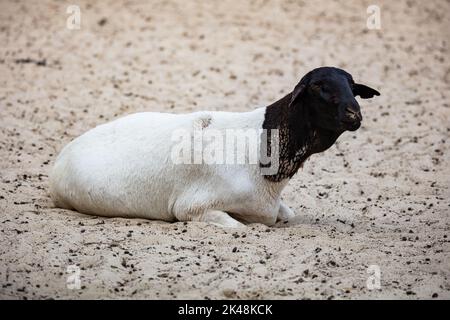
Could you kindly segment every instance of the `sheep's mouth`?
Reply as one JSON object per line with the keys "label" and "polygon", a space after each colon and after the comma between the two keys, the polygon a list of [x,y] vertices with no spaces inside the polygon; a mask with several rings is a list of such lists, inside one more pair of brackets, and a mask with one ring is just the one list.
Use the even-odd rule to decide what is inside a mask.
{"label": "sheep's mouth", "polygon": [[341,121],[342,124],[345,129],[346,130],[351,131],[355,131],[360,128],[361,124],[361,122],[360,121],[356,121],[352,120],[354,121]]}

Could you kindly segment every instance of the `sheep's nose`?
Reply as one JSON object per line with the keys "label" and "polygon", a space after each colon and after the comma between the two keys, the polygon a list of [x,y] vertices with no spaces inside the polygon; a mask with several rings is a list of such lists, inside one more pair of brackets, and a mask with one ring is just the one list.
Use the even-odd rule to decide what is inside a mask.
{"label": "sheep's nose", "polygon": [[362,121],[362,117],[361,112],[353,109],[349,107],[348,106],[345,110],[348,117],[354,120]]}

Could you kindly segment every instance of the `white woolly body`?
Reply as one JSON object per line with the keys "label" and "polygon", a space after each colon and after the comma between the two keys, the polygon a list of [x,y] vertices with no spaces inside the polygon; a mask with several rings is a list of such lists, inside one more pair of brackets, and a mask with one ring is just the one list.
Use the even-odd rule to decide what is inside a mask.
{"label": "white woolly body", "polygon": [[[217,213],[226,214],[243,221],[264,223],[269,225],[275,222],[280,211],[280,194],[287,182],[276,183],[267,180],[261,175],[258,164],[175,164],[171,158],[172,147],[176,142],[172,137],[174,130],[184,129],[190,132],[199,126],[220,130],[231,129],[262,129],[266,108],[260,108],[253,111],[241,113],[221,112],[201,112],[181,114],[153,113],[149,112],[133,114],[94,128],[69,143],[61,152],[50,175],[50,190],[52,198],[57,206],[76,210],[85,213],[113,217],[136,217],[169,221],[186,221],[193,220],[217,222],[219,224],[235,226],[231,217],[217,218]],[[213,211],[209,218],[204,215]]]}

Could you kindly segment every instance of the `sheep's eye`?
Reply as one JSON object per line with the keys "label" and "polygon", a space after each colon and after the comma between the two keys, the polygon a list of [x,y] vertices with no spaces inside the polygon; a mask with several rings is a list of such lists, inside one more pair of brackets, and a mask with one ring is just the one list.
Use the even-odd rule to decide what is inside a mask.
{"label": "sheep's eye", "polygon": [[311,86],[311,88],[315,91],[320,91],[323,87],[323,83],[319,82],[315,82],[317,83],[313,83]]}

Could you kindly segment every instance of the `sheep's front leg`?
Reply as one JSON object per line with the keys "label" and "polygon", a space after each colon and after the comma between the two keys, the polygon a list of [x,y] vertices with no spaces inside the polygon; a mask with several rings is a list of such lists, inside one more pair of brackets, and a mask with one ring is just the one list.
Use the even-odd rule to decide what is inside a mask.
{"label": "sheep's front leg", "polygon": [[283,220],[281,221],[286,221],[294,217],[295,217],[295,213],[285,204],[282,202],[280,202],[280,208],[278,213],[277,220],[278,221]]}
{"label": "sheep's front leg", "polygon": [[208,209],[204,214],[199,216],[197,220],[196,218],[195,220],[200,221],[209,222],[218,226],[222,227],[235,228],[244,227],[246,226],[233,218],[227,213],[223,211]]}

